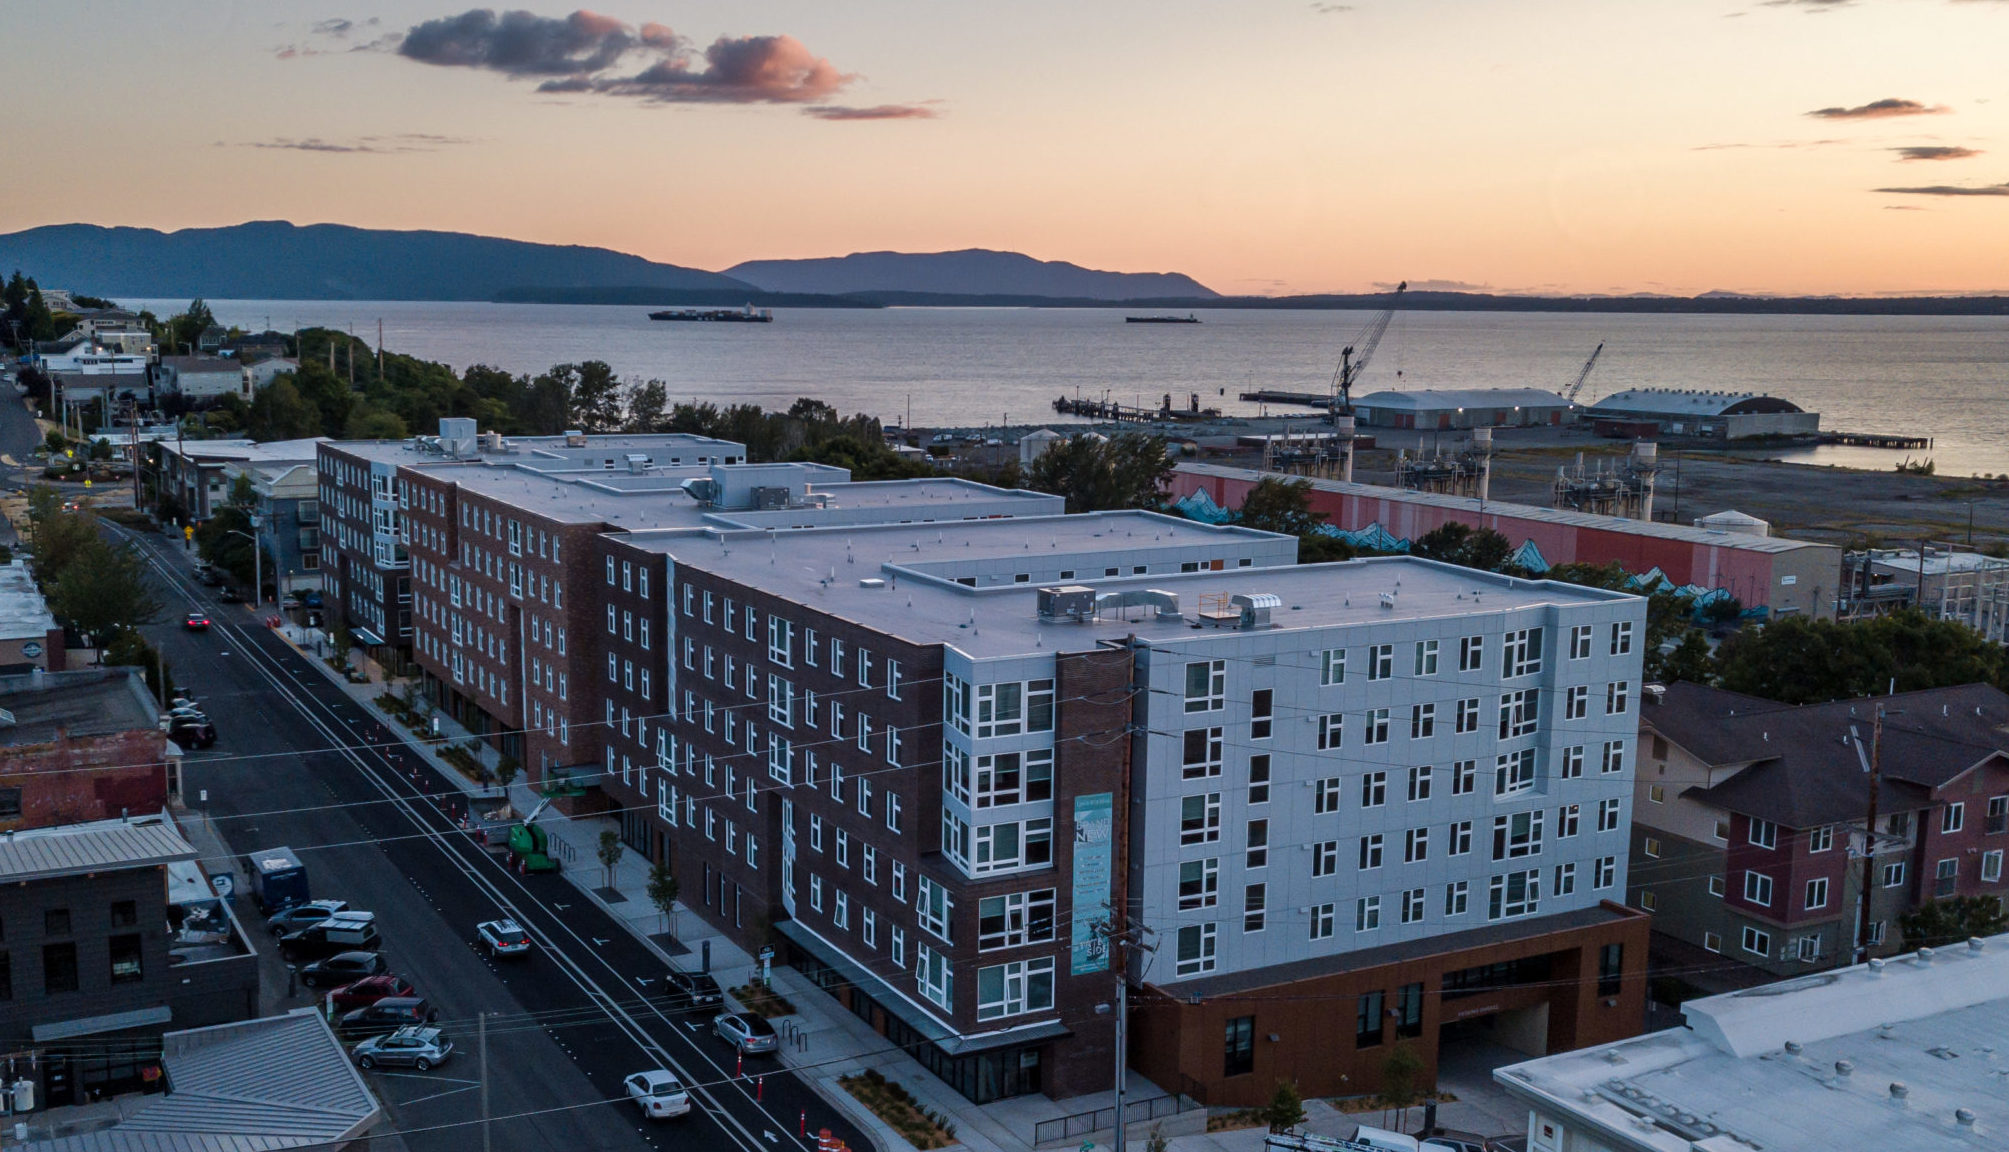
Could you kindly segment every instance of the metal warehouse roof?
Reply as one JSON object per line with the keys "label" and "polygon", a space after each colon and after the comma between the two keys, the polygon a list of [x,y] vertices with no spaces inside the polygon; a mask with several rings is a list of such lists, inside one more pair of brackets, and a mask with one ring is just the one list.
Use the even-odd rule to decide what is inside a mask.
{"label": "metal warehouse roof", "polygon": [[1591,413],[1643,413],[1672,416],[1716,416],[1758,413],[1801,412],[1801,408],[1789,401],[1759,393],[1743,392],[1642,388],[1620,391],[1604,398],[1590,407]]}
{"label": "metal warehouse roof", "polygon": [[[1657,537],[1688,543],[1746,551],[1781,553],[1807,548],[1825,548],[1840,551],[1832,545],[1773,536],[1767,537],[1738,532],[1719,531],[1658,521],[1651,522],[1606,515],[1491,500],[1482,502],[1469,497],[1325,479],[1308,479],[1311,489],[1371,500],[1381,500],[1451,509],[1491,517],[1541,521],[1579,528]],[[1294,481],[1302,478],[1245,469],[1199,463],[1181,463],[1175,467],[1175,473],[1257,482],[1270,475]]]}
{"label": "metal warehouse roof", "polygon": [[197,858],[196,850],[163,815],[137,820],[110,820],[26,830],[0,836],[0,881],[21,882],[110,870],[144,867]]}
{"label": "metal warehouse roof", "polygon": [[99,1131],[20,1145],[20,1152],[269,1152],[318,1146],[338,1146],[362,1134],[382,1116],[381,1107],[318,1012],[309,1006],[278,1016],[164,1035],[162,1061],[172,1092],[148,1100],[119,1124]]}
{"label": "metal warehouse roof", "polygon": [[1571,403],[1558,394],[1540,389],[1509,389],[1386,390],[1370,394],[1355,401],[1356,406],[1384,410],[1447,410],[1469,408],[1489,409],[1523,407],[1572,407]]}

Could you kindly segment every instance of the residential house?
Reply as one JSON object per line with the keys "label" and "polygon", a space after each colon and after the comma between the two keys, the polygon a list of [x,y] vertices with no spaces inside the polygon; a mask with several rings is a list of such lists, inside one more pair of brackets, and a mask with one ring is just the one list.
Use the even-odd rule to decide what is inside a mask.
{"label": "residential house", "polygon": [[[1796,707],[1684,681],[1648,694],[1639,715],[1641,752],[1633,814],[1628,902],[1655,913],[1654,932],[1683,946],[1729,957],[1773,975],[1791,975],[1848,964],[1856,947],[1863,850],[1873,843],[1869,946],[1874,955],[1899,949],[1898,918],[1937,898],[2004,893],[2004,854],[2009,848],[2009,696],[1988,685],[1971,685]],[[1874,837],[1864,834],[1870,798],[1866,765],[1873,755],[1880,775]],[[1874,712],[1886,712],[1877,741]]]}
{"label": "residential house", "polygon": [[214,355],[174,356],[161,356],[155,371],[159,391],[167,395],[178,395],[189,401],[199,403],[213,401],[225,395],[235,395],[248,400],[250,396],[250,384],[243,367],[235,361]]}

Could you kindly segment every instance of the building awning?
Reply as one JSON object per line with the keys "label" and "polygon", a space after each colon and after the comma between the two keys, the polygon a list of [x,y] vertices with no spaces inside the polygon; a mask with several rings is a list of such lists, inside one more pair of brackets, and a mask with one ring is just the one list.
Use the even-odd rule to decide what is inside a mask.
{"label": "building awning", "polygon": [[352,632],[353,639],[367,647],[383,646],[385,642],[383,638],[372,630],[365,628],[354,628]]}
{"label": "building awning", "polygon": [[32,1029],[32,1039],[39,1043],[168,1023],[173,1018],[169,1006],[160,1005],[103,1015],[35,1025]]}
{"label": "building awning", "polygon": [[794,920],[782,920],[771,925],[776,932],[823,963],[872,997],[880,1006],[951,1057],[1016,1046],[1069,1036],[1072,1030],[1056,1021],[973,1035],[962,1035],[912,1004],[886,982]]}

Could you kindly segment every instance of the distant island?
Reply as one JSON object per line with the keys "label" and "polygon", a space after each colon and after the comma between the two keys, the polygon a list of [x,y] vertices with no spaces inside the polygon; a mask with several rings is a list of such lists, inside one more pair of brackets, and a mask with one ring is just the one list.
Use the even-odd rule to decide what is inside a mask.
{"label": "distant island", "polygon": [[1090,300],[1112,303],[1153,297],[1210,300],[1219,295],[1187,275],[1175,273],[1130,273],[1093,270],[1062,261],[1042,261],[1020,253],[980,249],[933,253],[866,252],[831,258],[747,261],[725,270],[723,274],[770,291],[847,296],[883,293]]}
{"label": "distant island", "polygon": [[[871,252],[826,259],[748,261],[719,273],[658,262],[604,248],[541,244],[455,232],[366,229],[342,225],[260,221],[225,227],[173,231],[80,224],[51,225],[0,235],[0,276],[21,269],[47,287],[75,287],[101,296],[182,299],[480,301],[564,305],[805,308],[960,307],[1118,308],[1183,313],[1204,309],[1378,310],[1390,302],[1388,293],[1224,297],[1184,274],[1111,272],[993,250],[922,253]],[[1695,296],[1535,296],[1411,290],[1401,300],[1403,310],[1675,314],[1922,315],[2009,315],[2009,296],[1797,297],[1710,292]]]}

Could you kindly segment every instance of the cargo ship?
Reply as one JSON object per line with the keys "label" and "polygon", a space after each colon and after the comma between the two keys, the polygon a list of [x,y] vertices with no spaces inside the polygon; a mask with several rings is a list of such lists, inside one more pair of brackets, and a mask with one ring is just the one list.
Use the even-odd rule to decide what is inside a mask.
{"label": "cargo ship", "polygon": [[678,309],[657,311],[649,313],[650,320],[665,321],[721,322],[728,323],[770,323],[774,319],[771,309],[756,309],[749,304],[741,309]]}
{"label": "cargo ship", "polygon": [[1202,322],[1196,315],[1189,313],[1187,317],[1167,316],[1125,316],[1126,323],[1139,324],[1198,324]]}

